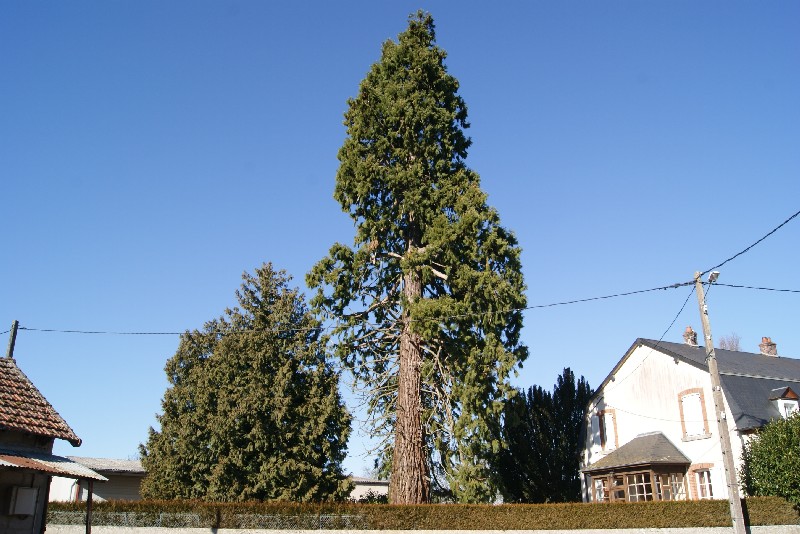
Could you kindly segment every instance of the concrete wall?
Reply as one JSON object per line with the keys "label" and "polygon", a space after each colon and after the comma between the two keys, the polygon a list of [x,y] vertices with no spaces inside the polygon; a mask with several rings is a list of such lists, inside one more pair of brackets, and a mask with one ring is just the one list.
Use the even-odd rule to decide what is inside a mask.
{"label": "concrete wall", "polygon": [[[602,529],[589,529],[576,531],[556,530],[492,531],[427,531],[423,530],[415,531],[394,531],[390,530],[382,531],[315,530],[286,530],[280,531],[270,530],[222,529],[194,528],[143,528],[92,526],[92,534],[254,534],[274,534],[278,532],[285,534],[407,534],[504,534],[512,533],[517,534],[564,534],[573,532],[577,534],[729,534],[733,529],[729,527],[707,528],[663,528],[606,530]],[[751,534],[800,534],[800,526],[787,525],[777,526],[757,526],[750,529]],[[77,525],[66,526],[58,525],[47,525],[47,534],[85,534],[85,527]]]}

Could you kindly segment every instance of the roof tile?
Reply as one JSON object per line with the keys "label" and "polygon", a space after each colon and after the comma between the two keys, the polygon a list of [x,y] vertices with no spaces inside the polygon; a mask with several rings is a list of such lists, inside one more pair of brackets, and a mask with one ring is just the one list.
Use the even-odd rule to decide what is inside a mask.
{"label": "roof tile", "polygon": [[80,446],[81,440],[52,406],[26,376],[17,366],[15,360],[11,358],[0,358],[0,428],[19,431],[41,436],[64,439],[76,446]]}

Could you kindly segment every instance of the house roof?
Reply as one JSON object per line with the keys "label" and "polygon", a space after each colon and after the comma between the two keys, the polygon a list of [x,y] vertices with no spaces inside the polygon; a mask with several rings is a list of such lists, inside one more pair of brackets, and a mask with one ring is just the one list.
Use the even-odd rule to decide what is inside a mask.
{"label": "house roof", "polygon": [[640,435],[616,450],[610,453],[583,471],[592,473],[622,468],[627,468],[639,466],[670,465],[690,465],[690,461],[662,432],[653,432]]}
{"label": "house roof", "polygon": [[[800,384],[800,360],[779,356],[769,356],[758,353],[753,353],[720,349],[714,349],[720,375],[734,375],[765,379],[777,379]],[[639,338],[633,347],[640,344],[666,353],[693,364],[702,369],[707,370],[705,347],[701,346],[691,346],[686,344],[652,340]]]}
{"label": "house roof", "polygon": [[35,471],[69,478],[94,480],[99,481],[107,481],[107,478],[99,474],[87,467],[64,457],[53,455],[40,450],[6,449],[0,449],[0,467],[8,469],[18,469],[24,471]]}
{"label": "house roof", "polygon": [[79,446],[82,442],[65,421],[18,367],[14,359],[10,358],[0,358],[0,429],[7,429],[42,436],[67,440],[74,446]]}
{"label": "house roof", "polygon": [[105,458],[99,458],[68,456],[69,459],[100,473],[135,474],[145,474],[145,471],[140,460],[115,459]]}
{"label": "house roof", "polygon": [[363,477],[351,476],[352,481],[358,484],[369,485],[373,485],[388,486],[390,481]]}
{"label": "house roof", "polygon": [[[721,349],[714,349],[723,391],[731,409],[736,429],[741,431],[759,428],[771,420],[779,418],[780,414],[776,405],[769,400],[774,396],[774,389],[791,387],[796,391],[800,386],[800,360],[781,356],[770,356],[761,354]],[[645,346],[707,372],[706,354],[704,346],[691,346],[684,343],[676,343],[639,338],[633,344],[600,385],[590,403],[603,394],[603,390],[638,346]]]}
{"label": "house roof", "polygon": [[[769,400],[775,397],[773,390],[794,386],[796,390],[800,384],[800,360],[789,358],[721,349],[714,349],[722,388],[731,410],[737,430],[747,430],[759,428],[771,420],[781,417],[776,404]],[[639,339],[640,344],[663,352],[703,370],[708,370],[705,348],[676,343]]]}

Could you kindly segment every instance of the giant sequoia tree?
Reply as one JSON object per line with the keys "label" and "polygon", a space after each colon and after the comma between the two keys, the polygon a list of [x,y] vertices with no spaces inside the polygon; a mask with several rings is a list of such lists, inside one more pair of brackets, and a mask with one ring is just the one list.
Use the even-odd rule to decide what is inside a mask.
{"label": "giant sequoia tree", "polygon": [[345,455],[350,419],[338,395],[338,376],[326,361],[317,320],[309,313],[298,290],[288,288],[289,276],[266,263],[252,275],[246,273],[237,295],[239,307],[227,310],[221,318],[207,322],[202,330],[183,333],[177,353],[167,362],[166,370],[170,386],[163,397],[163,414],[159,416],[160,430],[150,429],[147,444],[139,447],[147,474],[142,485],[142,495],[152,498],[196,498],[220,501],[271,500],[313,501],[346,498],[351,484],[342,474],[341,463]]}
{"label": "giant sequoia tree", "polygon": [[506,378],[528,354],[519,337],[525,300],[519,249],[513,235],[501,226],[496,211],[488,206],[477,174],[464,164],[470,142],[463,130],[468,127],[466,106],[457,92],[459,83],[444,67],[445,52],[435,45],[433,18],[421,12],[411,16],[407,30],[384,44],[380,61],[372,66],[344,117],[348,135],[338,154],[340,162],[334,196],[356,224],[354,247],[336,243],[306,277],[310,286],[319,290],[312,302],[336,321],[339,355],[365,390],[376,434],[385,435],[381,459],[391,469],[390,500],[394,503],[416,503],[429,501],[432,481],[461,501],[481,501],[494,497],[486,461],[493,448],[490,429],[511,391]]}

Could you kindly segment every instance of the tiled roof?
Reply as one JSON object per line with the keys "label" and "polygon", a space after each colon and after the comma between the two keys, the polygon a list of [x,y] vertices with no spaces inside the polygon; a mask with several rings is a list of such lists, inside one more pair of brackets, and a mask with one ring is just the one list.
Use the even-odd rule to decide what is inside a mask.
{"label": "tiled roof", "polygon": [[595,472],[628,467],[662,465],[690,465],[690,461],[662,432],[652,432],[638,436],[618,449],[612,452],[587,468],[583,472]]}
{"label": "tiled roof", "polygon": [[140,474],[144,474],[145,471],[140,460],[113,459],[109,458],[94,458],[86,457],[68,456],[69,459],[97,472],[119,473]]}
{"label": "tiled roof", "polygon": [[8,358],[0,358],[0,428],[12,430],[48,437],[64,439],[68,441],[74,446],[79,446],[81,441],[65,421],[18,367],[14,359]]}

